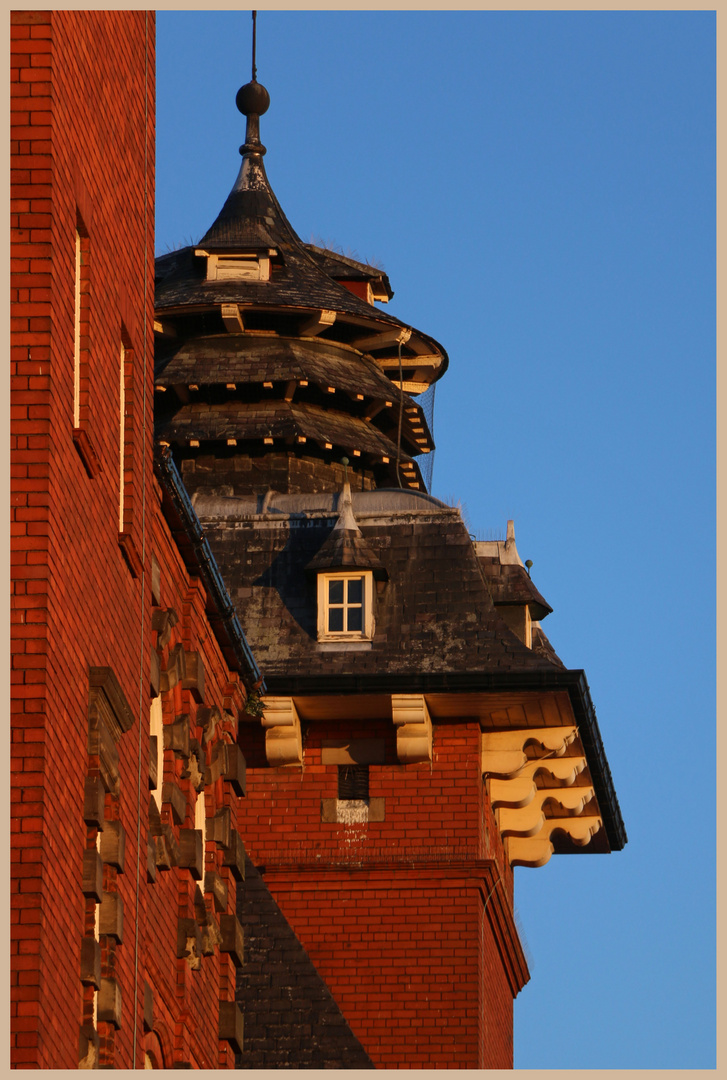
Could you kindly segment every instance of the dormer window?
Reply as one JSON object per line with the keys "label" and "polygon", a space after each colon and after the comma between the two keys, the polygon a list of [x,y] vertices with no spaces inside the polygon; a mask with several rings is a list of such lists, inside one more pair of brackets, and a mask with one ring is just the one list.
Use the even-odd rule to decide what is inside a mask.
{"label": "dormer window", "polygon": [[277,254],[276,249],[268,249],[264,251],[241,253],[220,253],[208,252],[202,249],[197,249],[195,255],[207,257],[207,280],[232,280],[265,281],[270,280],[271,268],[271,257]]}
{"label": "dormer window", "polygon": [[371,640],[373,636],[373,574],[370,570],[356,573],[318,573],[318,639],[322,641],[340,641]]}

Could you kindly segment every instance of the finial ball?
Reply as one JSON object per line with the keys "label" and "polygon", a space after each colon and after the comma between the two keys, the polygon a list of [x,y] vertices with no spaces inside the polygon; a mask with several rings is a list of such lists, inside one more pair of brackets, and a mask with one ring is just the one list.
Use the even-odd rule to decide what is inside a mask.
{"label": "finial ball", "polygon": [[248,116],[252,114],[260,116],[266,112],[270,104],[270,95],[264,86],[253,80],[239,89],[236,96],[236,106],[243,115]]}

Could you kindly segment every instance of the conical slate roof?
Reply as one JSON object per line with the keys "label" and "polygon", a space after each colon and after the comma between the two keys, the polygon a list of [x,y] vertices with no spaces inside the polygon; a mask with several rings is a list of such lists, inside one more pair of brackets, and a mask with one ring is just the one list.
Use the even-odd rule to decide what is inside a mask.
{"label": "conical slate roof", "polygon": [[[185,248],[157,260],[157,283],[156,306],[159,311],[184,304],[233,302],[239,300],[256,305],[319,308],[360,317],[403,330],[409,329],[405,323],[375,308],[339,283],[330,272],[343,262],[347,266],[338,276],[350,278],[352,261],[308,249],[292,228],[269,183],[263,160],[265,149],[257,135],[257,115],[248,116],[248,130],[239,175],[218,216],[196,246]],[[206,281],[195,252],[259,251],[274,248],[283,263],[269,282]],[[446,353],[434,340],[422,334],[434,351],[441,352],[446,366]]]}

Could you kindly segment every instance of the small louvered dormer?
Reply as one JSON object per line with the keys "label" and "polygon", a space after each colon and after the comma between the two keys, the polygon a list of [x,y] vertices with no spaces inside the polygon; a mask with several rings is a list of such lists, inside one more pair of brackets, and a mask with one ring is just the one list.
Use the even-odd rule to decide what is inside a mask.
{"label": "small louvered dormer", "polygon": [[271,274],[271,259],[277,255],[277,250],[273,248],[255,252],[237,252],[233,253],[208,251],[200,248],[195,250],[195,255],[207,258],[207,268],[206,277],[207,281],[227,280],[234,281],[269,281]]}

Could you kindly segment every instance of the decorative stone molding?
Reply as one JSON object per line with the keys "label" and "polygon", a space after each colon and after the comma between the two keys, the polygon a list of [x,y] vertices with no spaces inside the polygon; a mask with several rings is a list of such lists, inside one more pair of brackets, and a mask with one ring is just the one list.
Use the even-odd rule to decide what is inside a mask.
{"label": "decorative stone molding", "polygon": [[201,830],[193,829],[180,829],[179,836],[179,853],[177,865],[189,869],[192,876],[197,881],[202,880],[204,867],[204,844]]}
{"label": "decorative stone molding", "polygon": [[101,856],[94,847],[83,852],[82,875],[82,891],[84,896],[100,903],[103,895],[103,864]]}
{"label": "decorative stone molding", "polygon": [[121,1028],[122,1008],[122,1000],[121,987],[115,979],[102,978],[98,998],[98,1021],[111,1023],[117,1029]]}
{"label": "decorative stone molding", "polygon": [[245,881],[245,861],[246,855],[243,841],[236,829],[232,830],[230,847],[223,849],[223,866],[228,867],[237,882]]}
{"label": "decorative stone molding", "polygon": [[201,930],[194,918],[187,917],[178,919],[177,934],[177,957],[186,959],[191,970],[199,970],[201,966],[202,946]]}
{"label": "decorative stone molding", "polygon": [[228,1041],[235,1053],[242,1053],[243,1047],[243,1015],[241,1010],[235,1002],[220,1001],[219,1024],[219,1040]]}
{"label": "decorative stone molding", "polygon": [[112,936],[120,945],[123,939],[123,900],[118,892],[103,892],[99,910],[99,934]]}
{"label": "decorative stone molding", "polygon": [[302,743],[300,721],[292,697],[266,697],[262,725],[266,733],[265,737],[266,755],[270,766],[302,766]]}
{"label": "decorative stone molding", "polygon": [[164,738],[164,749],[172,749],[177,757],[188,758],[190,753],[190,717],[187,713],[177,716],[173,722],[164,724],[163,730]]}
{"label": "decorative stone molding", "polygon": [[400,763],[407,764],[432,761],[432,725],[424,695],[394,694],[391,698],[392,718],[397,731],[397,755]]}
{"label": "decorative stone molding", "polygon": [[225,848],[229,848],[232,842],[232,830],[231,815],[229,807],[223,807],[212,817],[207,819],[207,839],[213,841],[220,846]]}
{"label": "decorative stone molding", "polygon": [[184,824],[186,816],[187,803],[185,795],[174,781],[163,782],[162,791],[162,803],[169,805],[174,823],[178,825]]}
{"label": "decorative stone molding", "polygon": [[214,736],[217,726],[223,719],[221,711],[217,705],[211,707],[201,706],[197,709],[196,716],[196,722],[198,726],[202,727],[203,731],[202,743],[206,746],[210,743]]}
{"label": "decorative stone molding", "polygon": [[97,991],[100,987],[101,979],[101,951],[99,941],[93,937],[87,936],[81,939],[81,982],[85,985],[92,985]]}
{"label": "decorative stone molding", "polygon": [[490,731],[481,734],[481,757],[483,774],[507,778],[515,776],[530,760],[525,752],[528,745],[532,745],[537,751],[537,757],[541,759],[545,757],[561,757],[577,735],[577,729],[573,726],[534,728],[525,729],[520,728],[494,732]]}
{"label": "decorative stone molding", "polygon": [[186,659],[183,645],[179,643],[171,651],[168,658],[166,668],[161,672],[160,679],[160,689],[163,694],[172,689],[177,683],[185,678],[186,674]]}
{"label": "decorative stone molding", "polygon": [[557,811],[559,821],[561,816],[579,815],[593,796],[593,787],[571,787],[560,789],[548,788],[537,790],[532,801],[525,808],[501,808],[497,813],[498,823],[502,836],[517,836],[530,837],[540,832],[546,821],[545,804],[549,802],[555,805],[550,808]]}
{"label": "decorative stone molding", "polygon": [[214,907],[217,912],[226,912],[228,904],[228,891],[227,884],[216,871],[206,871],[204,877],[204,890],[205,894],[211,894],[213,899]]}
{"label": "decorative stone molding", "polygon": [[83,819],[87,826],[104,830],[105,789],[100,777],[87,777],[85,781],[84,792]]}
{"label": "decorative stone molding", "polygon": [[79,1035],[78,1064],[78,1070],[87,1069],[94,1069],[98,1068],[99,1051],[99,1038],[98,1033],[93,1025],[89,1024],[85,1024],[80,1028]]}
{"label": "decorative stone molding", "polygon": [[158,609],[153,612],[152,617],[152,630],[158,632],[157,643],[157,648],[162,649],[168,644],[171,639],[172,628],[177,624],[178,620],[177,612],[172,608],[164,610]]}
{"label": "decorative stone molding", "polygon": [[98,757],[100,776],[106,791],[118,797],[120,787],[119,770],[119,757],[116,744],[124,733],[133,726],[134,718],[117,679],[109,667],[93,667],[89,673],[88,736],[88,755]]}
{"label": "decorative stone molding", "polygon": [[108,821],[103,832],[100,834],[99,845],[100,857],[103,863],[114,866],[119,873],[123,873],[125,857],[125,831],[120,821]]}
{"label": "decorative stone molding", "polygon": [[196,702],[200,703],[204,700],[205,686],[205,671],[202,656],[197,652],[188,652],[185,656],[185,660],[186,672],[181,681],[183,689],[191,691],[193,697]]}
{"label": "decorative stone molding", "polygon": [[229,954],[236,968],[244,964],[244,934],[242,925],[234,914],[221,914],[220,919],[221,942],[220,947],[221,952]]}
{"label": "decorative stone molding", "polygon": [[505,838],[505,851],[511,865],[516,866],[540,867],[547,863],[554,851],[554,847],[551,837],[554,832],[561,830],[567,834],[572,842],[579,846],[585,846],[602,827],[601,816],[589,814],[567,818],[549,818],[535,835],[527,837],[513,836]]}
{"label": "decorative stone molding", "polygon": [[527,806],[535,796],[539,774],[546,773],[561,786],[570,787],[575,781],[577,777],[586,767],[585,757],[564,757],[530,761],[523,767],[515,777],[504,779],[491,778],[489,782],[490,797],[493,808],[505,807],[518,808]]}
{"label": "decorative stone molding", "polygon": [[544,728],[514,728],[503,731],[486,731],[481,736],[481,765],[488,784],[488,792],[510,864],[537,867],[545,864],[555,850],[551,835],[560,829],[578,846],[585,846],[602,827],[577,728],[573,725]]}

